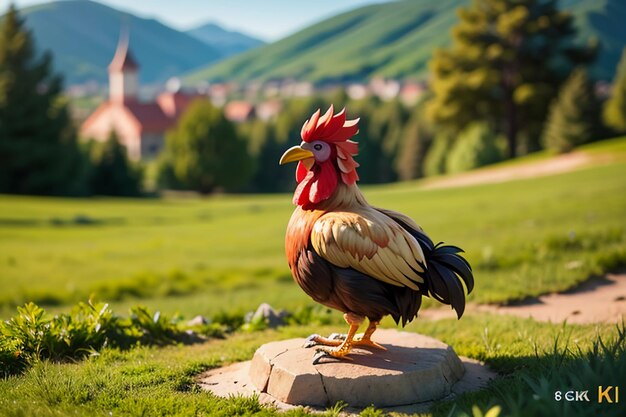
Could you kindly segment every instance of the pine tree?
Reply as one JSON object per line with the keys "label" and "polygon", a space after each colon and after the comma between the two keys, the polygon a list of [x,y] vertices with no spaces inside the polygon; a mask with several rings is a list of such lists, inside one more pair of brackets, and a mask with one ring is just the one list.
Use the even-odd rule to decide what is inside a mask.
{"label": "pine tree", "polygon": [[352,114],[359,115],[361,119],[359,126],[359,133],[355,139],[359,144],[359,152],[357,160],[361,165],[359,169],[359,175],[362,183],[383,183],[395,181],[397,177],[394,163],[401,140],[402,129],[408,116],[398,101],[382,102],[372,98],[362,101],[361,106],[351,106],[350,110]]}
{"label": "pine tree", "polygon": [[98,195],[121,196],[136,196],[140,195],[141,183],[141,176],[139,170],[135,167],[133,167],[128,159],[126,149],[119,141],[115,131],[111,131],[108,141],[94,145],[92,151],[92,157],[93,171],[91,179],[91,192]]}
{"label": "pine tree", "polygon": [[423,168],[425,176],[432,176],[444,174],[446,171],[449,153],[454,143],[454,137],[448,132],[442,131],[435,136],[424,160],[424,168]]}
{"label": "pine tree", "polygon": [[428,108],[428,115],[434,123],[453,130],[458,133],[471,123],[477,121],[485,121],[507,137],[509,156],[514,157],[520,148],[527,151],[539,148],[538,141],[549,103],[556,94],[558,87],[576,65],[592,61],[595,54],[595,47],[574,47],[571,42],[575,34],[572,15],[557,10],[557,0],[474,0],[470,6],[459,9],[460,21],[453,30],[453,45],[449,48],[436,51],[430,63],[433,76],[431,86],[435,95]]}
{"label": "pine tree", "polygon": [[288,147],[287,143],[282,143],[277,140],[272,125],[265,125],[265,138],[256,157],[256,171],[251,182],[255,191],[266,192],[281,192],[294,190],[295,184],[295,178],[291,172],[287,172],[284,166],[280,166],[278,162],[283,153]]}
{"label": "pine tree", "polygon": [[563,85],[558,96],[551,105],[543,136],[545,146],[558,152],[568,152],[577,146],[594,140],[598,133],[600,115],[599,114],[599,103],[595,95],[593,85],[584,69],[580,68],[575,70]]}
{"label": "pine tree", "polygon": [[191,104],[182,116],[176,129],[167,134],[163,160],[168,166],[162,168],[162,172],[170,172],[179,186],[203,193],[209,193],[214,191],[218,188],[230,189],[241,185],[250,178],[253,169],[252,162],[245,143],[238,135],[232,123],[225,118],[221,110],[215,107],[208,100],[198,100]]}
{"label": "pine tree", "polygon": [[614,77],[611,95],[610,99],[605,104],[603,111],[603,115],[604,123],[610,128],[619,133],[626,133],[626,46],[623,51],[621,59],[619,63]]}
{"label": "pine tree", "polygon": [[61,97],[62,87],[61,79],[51,73],[51,56],[47,54],[37,60],[32,36],[14,6],[10,6],[8,12],[3,16],[0,27],[0,193],[51,194],[80,194],[85,192],[85,161],[79,150],[66,105]]}
{"label": "pine tree", "polygon": [[396,172],[401,180],[409,180],[421,177],[424,175],[423,165],[426,152],[432,141],[432,137],[426,126],[426,122],[423,119],[421,107],[417,107],[404,127],[402,135],[402,139],[396,159]]}

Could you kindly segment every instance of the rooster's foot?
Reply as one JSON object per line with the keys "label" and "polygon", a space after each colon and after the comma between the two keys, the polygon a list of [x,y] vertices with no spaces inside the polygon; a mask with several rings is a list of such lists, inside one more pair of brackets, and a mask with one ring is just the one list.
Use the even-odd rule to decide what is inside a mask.
{"label": "rooster's foot", "polygon": [[386,352],[387,348],[380,344],[375,342],[368,338],[364,339],[358,339],[353,342],[353,346],[356,347],[361,347],[372,348],[382,350]]}
{"label": "rooster's foot", "polygon": [[334,348],[320,347],[316,349],[316,353],[313,359],[313,364],[315,365],[319,364],[322,359],[326,358],[333,359],[351,360],[353,359],[345,355],[348,355],[351,349],[351,345],[343,343],[341,345]]}
{"label": "rooster's foot", "polygon": [[[309,348],[320,345],[325,346],[329,346],[336,347],[341,345],[347,338],[347,334],[333,333],[328,337],[324,337],[317,334],[313,334],[308,337],[302,347]],[[371,348],[386,351],[387,348],[375,342],[368,338],[365,338],[363,334],[359,334],[352,343],[353,347]]]}
{"label": "rooster's foot", "polygon": [[346,334],[333,333],[327,338],[322,336],[318,334],[313,334],[308,337],[304,342],[303,347],[308,348],[320,345],[327,346],[331,346],[335,347],[341,345],[346,338],[348,338]]}
{"label": "rooster's foot", "polygon": [[[321,358],[327,356],[341,359],[346,358],[346,355],[349,354],[352,348],[355,335],[359,325],[363,322],[363,317],[352,313],[344,313],[344,318],[350,326],[348,333],[345,335],[334,334],[327,338],[322,337],[318,335],[313,335],[308,338],[304,346],[314,346],[319,344],[324,346],[316,348],[317,352],[312,363],[317,364]],[[367,338],[371,333],[367,334],[363,335]]]}

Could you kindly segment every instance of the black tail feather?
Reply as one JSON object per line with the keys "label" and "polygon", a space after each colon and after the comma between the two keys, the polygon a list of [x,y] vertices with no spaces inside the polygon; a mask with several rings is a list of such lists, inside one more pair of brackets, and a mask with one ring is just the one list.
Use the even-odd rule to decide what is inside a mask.
{"label": "black tail feather", "polygon": [[[437,253],[437,257],[443,262],[451,269],[462,279],[465,284],[467,288],[468,294],[473,290],[474,285],[474,281],[472,271],[470,266],[465,259],[461,256],[456,253]],[[438,252],[439,248],[434,251]]]}
{"label": "black tail feather", "polygon": [[417,240],[424,254],[426,263],[423,274],[425,283],[425,293],[436,300],[452,307],[457,312],[457,317],[461,317],[465,308],[465,294],[461,280],[465,285],[468,295],[474,289],[474,279],[471,266],[464,257],[459,254],[464,252],[461,248],[451,245],[445,245],[441,242],[435,245],[428,236],[412,227],[389,211],[381,211],[391,217]]}
{"label": "black tail feather", "polygon": [[404,288],[394,287],[392,291],[393,291],[395,298],[395,304],[398,308],[397,313],[391,313],[392,317],[397,324],[401,323],[403,327],[415,317],[421,305],[422,299],[421,295],[416,297],[414,291],[408,291]]}
{"label": "black tail feather", "polygon": [[436,245],[424,234],[413,230],[410,230],[420,245],[424,253],[426,262],[426,266],[424,274],[428,295],[438,301],[452,306],[460,319],[465,309],[465,294],[461,281],[464,283],[468,294],[473,290],[474,284],[473,274],[470,265],[459,253],[463,253],[462,249],[451,245],[443,245],[441,242]]}

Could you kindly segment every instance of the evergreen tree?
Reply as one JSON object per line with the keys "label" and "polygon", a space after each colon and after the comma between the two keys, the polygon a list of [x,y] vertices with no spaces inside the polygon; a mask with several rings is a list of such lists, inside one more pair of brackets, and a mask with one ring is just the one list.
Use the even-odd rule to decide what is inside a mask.
{"label": "evergreen tree", "polygon": [[454,142],[453,137],[450,133],[443,131],[445,132],[439,132],[434,138],[424,160],[424,172],[425,176],[432,176],[444,174],[446,171],[448,155]]}
{"label": "evergreen tree", "polygon": [[560,152],[567,152],[580,145],[594,140],[598,134],[600,116],[599,111],[599,103],[595,95],[593,85],[584,69],[580,68],[575,70],[563,85],[558,96],[551,105],[543,136],[543,140],[546,147]]}
{"label": "evergreen tree", "polygon": [[234,126],[224,116],[221,110],[215,107],[208,100],[198,100],[190,105],[181,118],[177,128],[167,135],[163,160],[165,164],[170,165],[162,168],[162,172],[170,172],[179,186],[208,194],[218,188],[231,189],[240,186],[249,179],[253,167],[245,142],[238,136]]}
{"label": "evergreen tree", "polygon": [[93,169],[91,180],[91,192],[98,195],[121,196],[136,196],[140,195],[141,183],[141,175],[139,170],[132,166],[127,156],[127,152],[125,148],[119,141],[115,131],[111,131],[109,138],[106,142],[99,144],[94,144],[91,154]]}
{"label": "evergreen tree", "polygon": [[0,26],[0,193],[49,194],[80,194],[85,192],[85,161],[79,149],[65,102],[61,99],[62,84],[61,79],[51,73],[51,56],[47,53],[41,59],[36,58],[32,35],[27,29],[14,6],[10,6],[8,12],[3,16]]}
{"label": "evergreen tree", "polygon": [[604,123],[610,128],[619,133],[623,133],[626,132],[626,46],[623,51],[621,59],[619,63],[614,77],[611,95],[610,99],[605,104],[603,114]]}
{"label": "evergreen tree", "polygon": [[413,113],[404,127],[402,135],[402,139],[396,159],[396,172],[401,180],[408,180],[418,178],[424,175],[423,165],[426,152],[432,141],[432,139],[422,115],[422,108],[418,106]]}
{"label": "evergreen tree", "polygon": [[289,146],[285,143],[277,141],[272,125],[266,125],[265,130],[265,138],[256,157],[256,171],[252,180],[252,184],[255,191],[268,192],[277,192],[292,191],[295,187],[295,177],[292,172],[287,170],[278,163],[282,155]]}
{"label": "evergreen tree", "polygon": [[491,130],[485,122],[476,122],[469,125],[461,132],[454,145],[450,151],[446,161],[446,173],[454,173],[468,171],[486,165],[501,161],[503,158],[503,152],[499,144],[499,138]]}
{"label": "evergreen tree", "polygon": [[591,61],[595,55],[595,47],[574,47],[571,42],[575,34],[572,17],[569,13],[558,11],[556,0],[474,0],[470,6],[459,9],[460,21],[453,30],[453,45],[449,48],[436,51],[430,64],[433,75],[431,86],[435,95],[428,108],[428,116],[438,125],[453,129],[457,134],[473,121],[485,121],[507,137],[509,156],[514,157],[520,148],[529,151],[540,147],[538,141],[549,103],[556,94],[558,87],[576,65]]}
{"label": "evergreen tree", "polygon": [[395,181],[397,177],[394,163],[401,138],[401,133],[406,117],[405,111],[397,101],[387,102],[381,102],[374,98],[370,97],[350,105],[350,113],[361,118],[359,125],[359,132],[355,139],[359,144],[359,153],[357,159],[361,166],[358,171],[362,183],[382,183]]}

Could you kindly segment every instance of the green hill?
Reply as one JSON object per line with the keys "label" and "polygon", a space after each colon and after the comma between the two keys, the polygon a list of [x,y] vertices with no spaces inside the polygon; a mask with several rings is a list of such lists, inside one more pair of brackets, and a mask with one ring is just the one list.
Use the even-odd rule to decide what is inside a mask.
{"label": "green hill", "polygon": [[130,32],[130,46],[141,67],[140,77],[143,83],[161,82],[172,76],[200,67],[217,60],[221,55],[219,51],[194,37],[171,28],[153,19],[144,19],[91,1],[81,0],[69,0],[42,4],[22,9],[21,13],[35,37],[38,50],[49,50],[53,52],[55,69],[64,75],[68,84],[84,82],[90,80],[107,81],[107,66],[112,58],[116,47],[122,24],[128,25]]}
{"label": "green hill", "polygon": [[579,30],[579,39],[583,41],[594,38],[600,41],[600,51],[592,72],[599,79],[612,80],[616,67],[626,43],[626,3],[622,0],[566,0],[562,2],[563,8],[572,10],[576,18],[576,23]]}
{"label": "green hill", "polygon": [[[263,80],[293,78],[318,82],[333,81],[364,80],[374,76],[401,78],[425,78],[427,71],[427,63],[434,48],[447,45],[450,41],[450,29],[457,21],[456,9],[460,6],[467,4],[470,0],[440,0],[436,2],[406,0],[397,2],[366,6],[328,19],[281,40],[191,73],[186,78],[187,82],[230,80],[244,81],[254,79]],[[576,19],[580,41],[587,42],[592,36],[600,40],[602,47],[598,60],[593,69],[594,76],[605,79],[611,78],[626,39],[626,3],[616,0],[567,0],[560,3],[562,8],[571,10]]]}

